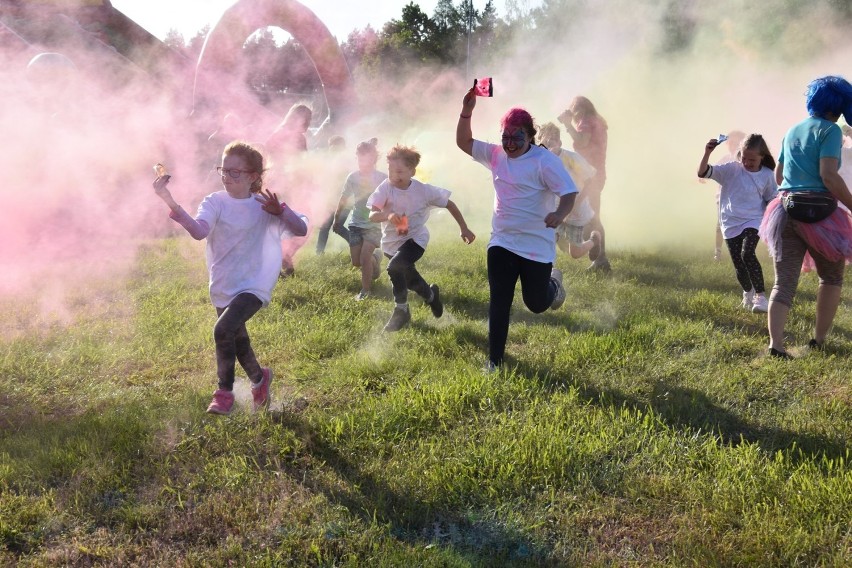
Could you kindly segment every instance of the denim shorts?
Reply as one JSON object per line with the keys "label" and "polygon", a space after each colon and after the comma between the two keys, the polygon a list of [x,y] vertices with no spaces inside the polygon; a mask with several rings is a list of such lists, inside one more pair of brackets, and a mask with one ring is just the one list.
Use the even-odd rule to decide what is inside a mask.
{"label": "denim shorts", "polygon": [[570,225],[562,222],[557,228],[557,232],[558,240],[566,240],[571,244],[577,246],[582,245],[586,240],[583,238],[584,226]]}
{"label": "denim shorts", "polygon": [[377,227],[375,228],[367,228],[357,227],[350,225],[349,227],[349,243],[350,247],[361,246],[365,241],[379,248],[381,241],[381,229]]}

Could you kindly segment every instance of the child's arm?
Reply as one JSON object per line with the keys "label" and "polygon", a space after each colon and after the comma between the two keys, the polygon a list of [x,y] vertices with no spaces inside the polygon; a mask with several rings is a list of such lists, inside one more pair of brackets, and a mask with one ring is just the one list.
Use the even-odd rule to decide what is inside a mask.
{"label": "child's arm", "polygon": [[567,109],[558,116],[557,120],[562,123],[572,139],[574,148],[576,149],[585,147],[588,143],[590,138],[590,132],[578,132],[573,125],[574,114],[569,110]]}
{"label": "child's arm", "polygon": [[464,97],[462,108],[457,125],[456,140],[458,147],[468,155],[472,155],[473,139],[471,124],[471,119],[473,110],[476,104],[476,96],[474,92],[474,88],[471,88]]}
{"label": "child's arm", "polygon": [[698,178],[705,178],[709,170],[709,157],[712,152],[719,144],[718,140],[714,139],[710,139],[705,146],[705,151],[703,155],[702,159],[698,167],[697,174]]}
{"label": "child's arm", "polygon": [[469,230],[462,214],[455,203],[451,200],[448,200],[446,208],[457,222],[461,230],[460,236],[465,243],[470,244],[475,240],[475,234]]}
{"label": "child's arm", "polygon": [[560,196],[559,204],[556,211],[549,213],[544,220],[547,227],[552,228],[556,228],[571,211],[574,205],[577,194],[575,191],[567,194]]}
{"label": "child's arm", "polygon": [[288,206],[284,203],[280,202],[277,195],[268,189],[262,191],[255,199],[262,204],[262,209],[266,212],[272,215],[280,218],[286,228],[292,235],[301,237],[307,235],[307,226],[304,220]]}
{"label": "child's arm", "polygon": [[175,201],[167,187],[170,177],[168,174],[157,178],[153,183],[155,194],[163,200],[170,208],[170,212],[169,217],[179,223],[195,240],[203,240],[209,233],[209,225],[204,221],[198,221],[193,218]]}
{"label": "child's arm", "polygon": [[338,228],[342,226],[346,219],[340,219],[341,214],[347,207],[350,201],[348,197],[344,195],[341,195],[336,209],[334,214],[333,223],[333,227]]}
{"label": "child's arm", "polygon": [[374,223],[389,222],[396,226],[397,232],[400,236],[408,235],[407,222],[403,220],[404,216],[392,212],[390,213],[386,213],[374,205],[369,215],[369,220]]}

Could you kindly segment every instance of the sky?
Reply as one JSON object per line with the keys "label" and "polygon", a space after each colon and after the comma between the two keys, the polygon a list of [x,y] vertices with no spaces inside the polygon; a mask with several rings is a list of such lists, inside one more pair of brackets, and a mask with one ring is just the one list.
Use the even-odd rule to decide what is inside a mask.
{"label": "sky", "polygon": [[[171,29],[176,29],[187,41],[206,25],[215,23],[224,11],[237,0],[111,0],[112,5],[162,40]],[[378,30],[389,20],[400,18],[403,7],[411,0],[373,0],[362,2],[347,0],[303,0],[302,4],[312,10],[326,25],[338,41],[344,41],[352,29],[362,29],[369,25]],[[415,0],[421,9],[431,17],[438,0]],[[499,16],[505,16],[505,0],[496,0],[495,4]],[[484,8],[487,0],[474,0],[474,7],[480,11]],[[517,4],[530,7],[538,4],[537,0],[522,0]]]}

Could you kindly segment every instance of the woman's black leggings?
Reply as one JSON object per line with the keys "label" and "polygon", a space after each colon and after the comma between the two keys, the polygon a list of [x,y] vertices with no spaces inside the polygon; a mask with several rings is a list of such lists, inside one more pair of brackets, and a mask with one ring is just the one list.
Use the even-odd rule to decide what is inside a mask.
{"label": "woman's black leggings", "polygon": [[550,307],[556,295],[556,287],[551,278],[552,263],[541,263],[524,258],[502,247],[494,246],[488,248],[487,259],[487,268],[490,293],[489,316],[489,360],[496,365],[502,364],[504,356],[516,283],[520,277],[524,304],[534,313],[541,313]]}
{"label": "woman's black leggings", "polygon": [[245,324],[262,306],[262,301],[251,293],[241,293],[235,297],[226,308],[216,308],[218,319],[214,327],[214,337],[216,349],[218,384],[220,389],[231,391],[235,380],[235,364],[237,359],[252,382],[259,382],[262,378],[262,370],[252,349]]}
{"label": "woman's black leggings", "polygon": [[747,228],[738,236],[725,240],[732,259],[738,281],[745,292],[754,289],[756,293],[764,293],[765,289],[762,269],[756,255],[756,248],[759,241],[758,230],[753,228]]}

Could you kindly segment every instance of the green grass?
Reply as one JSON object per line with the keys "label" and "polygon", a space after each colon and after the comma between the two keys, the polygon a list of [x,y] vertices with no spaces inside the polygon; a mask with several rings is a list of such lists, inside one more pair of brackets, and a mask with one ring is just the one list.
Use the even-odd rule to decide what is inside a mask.
{"label": "green grass", "polygon": [[[413,325],[392,336],[380,331],[393,306],[386,274],[377,284],[375,298],[355,303],[360,280],[342,252],[315,257],[306,245],[295,278],[278,284],[271,303],[248,324],[256,352],[276,373],[272,411],[252,416],[245,403],[228,418],[203,413],[216,382],[211,329],[216,315],[208,301],[202,249],[182,237],[145,246],[128,281],[94,284],[55,300],[61,315],[28,307],[21,299],[2,303],[0,357],[0,560],[5,565],[468,566],[848,566],[852,561],[852,386],[852,315],[844,302],[824,353],[806,352],[814,317],[815,277],[803,277],[787,331],[796,361],[768,360],[765,316],[744,312],[730,262],[713,263],[707,255],[684,251],[614,251],[611,276],[587,274],[584,263],[559,257],[568,285],[567,305],[557,312],[533,315],[516,300],[508,345],[508,370],[486,376],[480,372],[487,346],[487,292],[484,244],[432,243],[419,265],[427,280],[441,285],[447,313],[437,321],[419,299],[412,299]],[[762,258],[767,281],[772,279],[771,262]]]}

